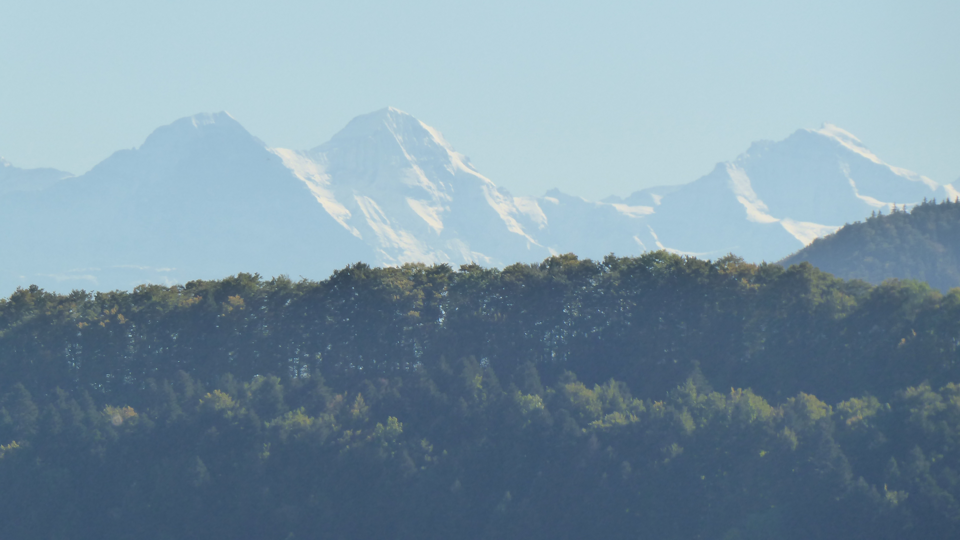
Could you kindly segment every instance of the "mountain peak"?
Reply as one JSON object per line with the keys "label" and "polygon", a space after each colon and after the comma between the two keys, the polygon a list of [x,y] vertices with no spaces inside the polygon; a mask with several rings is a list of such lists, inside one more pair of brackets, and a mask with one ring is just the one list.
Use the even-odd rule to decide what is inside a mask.
{"label": "mountain peak", "polygon": [[819,135],[830,139],[855,152],[864,156],[873,161],[879,161],[864,145],[861,140],[848,131],[845,130],[836,125],[824,122],[819,129],[809,129],[805,131]]}
{"label": "mountain peak", "polygon": [[462,168],[471,170],[466,157],[456,152],[439,131],[427,125],[408,113],[392,107],[389,107],[353,118],[345,127],[327,142],[307,152],[314,156],[330,153],[349,153],[361,159],[376,155],[380,157],[418,163],[422,166],[429,162],[450,170]]}
{"label": "mountain peak", "polygon": [[849,132],[835,125],[826,122],[817,130],[801,130],[819,135],[831,140],[848,150],[880,166],[887,168],[898,176],[912,181],[921,183],[931,190],[937,190],[941,185],[926,177],[902,168],[893,166],[883,161],[863,144],[861,140]]}
{"label": "mountain peak", "polygon": [[841,139],[850,142],[854,142],[861,145],[863,143],[855,136],[851,133],[833,124],[824,122],[819,129],[815,130],[818,133],[836,139]]}
{"label": "mountain peak", "polygon": [[140,149],[148,152],[157,151],[175,151],[203,140],[240,141],[257,141],[258,145],[264,145],[254,137],[235,119],[228,112],[222,111],[214,113],[201,113],[179,119],[165,126],[158,128],[147,137]]}
{"label": "mountain peak", "polygon": [[329,142],[375,137],[379,134],[388,134],[393,137],[415,135],[422,136],[431,130],[416,118],[408,113],[392,107],[387,107],[376,111],[355,117],[340,131]]}
{"label": "mountain peak", "polygon": [[159,128],[157,131],[167,128],[171,128],[186,131],[202,131],[214,129],[222,129],[246,131],[239,122],[226,111],[221,111],[212,113],[200,113],[178,119],[166,126]]}
{"label": "mountain peak", "polygon": [[226,111],[221,111],[213,113],[199,113],[181,120],[189,119],[194,127],[198,128],[209,125],[218,124],[239,125],[235,118]]}

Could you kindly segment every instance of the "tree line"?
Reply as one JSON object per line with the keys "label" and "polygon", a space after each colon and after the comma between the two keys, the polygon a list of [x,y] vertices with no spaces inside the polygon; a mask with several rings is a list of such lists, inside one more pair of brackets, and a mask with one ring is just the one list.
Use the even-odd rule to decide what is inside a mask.
{"label": "tree line", "polygon": [[346,267],[321,283],[245,275],[172,287],[146,285],[129,292],[53,294],[35,288],[19,290],[0,305],[0,538],[381,538],[786,538],[948,538],[960,534],[960,393],[957,352],[960,329],[960,289],[943,294],[917,281],[890,281],[879,286],[837,279],[810,266],[750,265],[732,256],[710,262],[657,251],[640,257],[582,261],[571,255],[496,270],[474,266]]}

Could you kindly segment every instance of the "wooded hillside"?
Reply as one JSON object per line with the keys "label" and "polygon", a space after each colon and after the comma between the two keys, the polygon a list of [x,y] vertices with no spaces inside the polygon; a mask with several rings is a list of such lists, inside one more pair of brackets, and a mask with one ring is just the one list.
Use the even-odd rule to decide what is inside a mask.
{"label": "wooded hillside", "polygon": [[932,286],[945,292],[954,287],[960,287],[960,202],[945,201],[940,203],[928,202],[913,207],[910,211],[896,209],[888,215],[876,214],[864,221],[846,225],[834,234],[819,238],[802,250],[784,259],[781,263],[786,266],[807,262],[838,277],[846,279],[862,279],[877,285],[886,279],[914,279],[927,282]]}

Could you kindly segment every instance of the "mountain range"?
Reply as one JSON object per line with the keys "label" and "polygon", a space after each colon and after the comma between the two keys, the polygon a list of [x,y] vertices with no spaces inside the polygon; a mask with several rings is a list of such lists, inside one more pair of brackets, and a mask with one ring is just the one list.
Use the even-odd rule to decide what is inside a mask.
{"label": "mountain range", "polygon": [[21,170],[4,161],[0,165],[0,294],[33,284],[56,291],[126,289],[141,283],[180,283],[246,272],[318,279],[352,262],[391,266],[409,262],[496,265],[539,261],[553,254],[572,252],[581,257],[600,258],[607,254],[632,255],[656,249],[713,258],[732,252],[751,262],[779,260],[844,225],[896,204],[914,206],[926,198],[956,198],[957,189],[883,162],[851,134],[833,125],[799,130],[781,142],[757,141],[743,154],[690,184],[643,189],[628,196],[589,201],[553,189],[540,197],[516,197],[480,173],[433,128],[397,109],[388,108],[355,118],[329,141],[308,151],[273,148],[251,134],[227,113],[199,114],[157,129],[136,149],[118,151],[80,177],[50,169]]}

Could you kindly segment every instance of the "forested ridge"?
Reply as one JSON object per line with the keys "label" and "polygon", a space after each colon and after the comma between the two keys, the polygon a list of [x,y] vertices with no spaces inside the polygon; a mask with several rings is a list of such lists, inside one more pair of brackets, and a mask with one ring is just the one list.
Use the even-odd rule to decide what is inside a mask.
{"label": "forested ridge", "polygon": [[862,279],[875,284],[891,278],[914,279],[926,282],[944,292],[954,287],[960,287],[960,201],[929,201],[915,206],[909,210],[894,208],[890,214],[875,214],[864,221],[846,225],[833,234],[816,239],[813,243],[781,261],[786,266],[806,261],[821,269],[843,279]]}
{"label": "forested ridge", "polygon": [[469,266],[346,267],[321,283],[245,275],[172,287],[142,286],[131,292],[53,294],[31,287],[0,303],[0,538],[719,538],[956,538],[960,533],[960,288],[943,294],[918,281],[889,281],[877,286],[835,278],[810,266],[751,265],[731,256],[713,262],[656,252],[633,258],[581,260],[569,255],[500,270]]}

